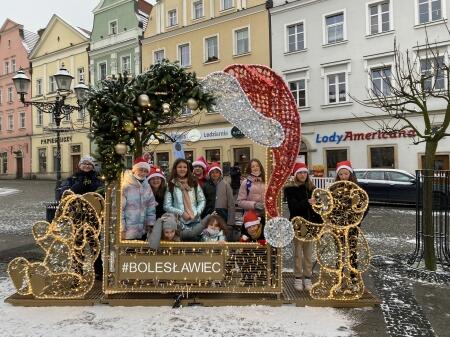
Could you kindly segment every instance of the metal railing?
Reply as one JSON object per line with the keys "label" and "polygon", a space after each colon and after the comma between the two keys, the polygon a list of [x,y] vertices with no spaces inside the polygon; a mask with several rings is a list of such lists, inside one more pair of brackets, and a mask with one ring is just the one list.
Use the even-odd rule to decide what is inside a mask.
{"label": "metal railing", "polygon": [[335,178],[331,177],[310,177],[311,180],[316,187],[319,188],[325,189],[330,185],[335,182]]}

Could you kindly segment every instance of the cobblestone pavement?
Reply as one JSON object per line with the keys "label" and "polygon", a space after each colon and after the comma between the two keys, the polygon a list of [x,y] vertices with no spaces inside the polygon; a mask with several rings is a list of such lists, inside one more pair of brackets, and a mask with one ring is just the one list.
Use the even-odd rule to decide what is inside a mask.
{"label": "cobblestone pavement", "polygon": [[[450,337],[448,330],[448,323],[450,319],[450,277],[448,273],[429,273],[406,265],[407,255],[414,251],[415,243],[415,210],[406,208],[371,207],[362,225],[362,229],[368,240],[373,258],[371,267],[364,277],[366,286],[383,301],[382,305],[373,308],[351,309],[340,309],[360,322],[353,329],[359,336],[376,337],[393,336],[429,336]],[[0,188],[19,191],[0,196],[0,277],[5,276],[7,263],[16,256],[23,256],[31,260],[40,259],[43,254],[35,244],[31,234],[31,229],[34,222],[45,218],[45,209],[43,202],[53,200],[54,181],[30,181],[0,180]],[[284,267],[289,269],[293,267],[292,254],[287,253],[284,259]]]}

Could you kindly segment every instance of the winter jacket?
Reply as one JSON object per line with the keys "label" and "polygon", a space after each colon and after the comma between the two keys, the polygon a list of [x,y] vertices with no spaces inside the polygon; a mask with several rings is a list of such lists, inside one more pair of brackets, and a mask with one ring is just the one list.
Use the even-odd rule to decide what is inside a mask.
{"label": "winter jacket", "polygon": [[211,234],[205,229],[204,229],[201,235],[201,241],[204,242],[227,241],[224,233],[221,229],[217,234],[213,235]]}
{"label": "winter jacket", "polygon": [[239,167],[240,166],[234,166],[230,168],[231,186],[233,190],[239,189],[240,188],[241,180],[240,182],[241,176],[241,171]]}
{"label": "winter jacket", "polygon": [[265,200],[265,183],[261,181],[260,177],[256,177],[249,175],[241,184],[238,195],[237,199],[237,203],[239,207],[245,210],[254,209],[255,203],[259,202],[264,204]]}
{"label": "winter jacket", "polygon": [[193,211],[196,220],[191,220],[187,221],[182,218],[182,214],[184,213],[184,207],[182,191],[178,186],[174,186],[173,192],[169,191],[169,187],[166,191],[164,199],[164,211],[178,215],[181,222],[183,224],[200,221],[200,216],[205,206],[205,198],[202,190],[199,186],[193,187],[189,190],[189,194]]}
{"label": "winter jacket", "polygon": [[206,217],[206,215],[211,214],[215,211],[219,215],[223,218],[228,225],[234,225],[235,219],[235,205],[234,201],[233,192],[230,186],[226,181],[221,178],[216,185],[211,179],[206,182],[203,188],[204,196],[205,194],[206,203],[205,208],[202,213],[202,218]]}
{"label": "winter jacket", "polygon": [[146,232],[146,226],[153,226],[156,219],[156,213],[155,208],[157,204],[150,186],[146,179],[141,183],[132,175],[130,171],[127,171],[124,176],[124,181],[122,189],[122,230],[126,232],[125,237],[127,239],[140,239]]}
{"label": "winter jacket", "polygon": [[[159,194],[154,194],[156,202],[157,202],[156,211],[156,219],[158,219],[165,213],[164,208],[164,195],[163,193],[161,197],[157,195]],[[164,189],[167,190],[167,188]]]}
{"label": "winter jacket", "polygon": [[311,204],[307,201],[312,197],[312,190],[308,190],[305,184],[301,185],[294,182],[290,182],[284,189],[284,195],[287,201],[289,212],[289,220],[297,216],[299,216],[309,221],[316,223],[321,223],[323,222],[319,214],[313,211]]}
{"label": "winter jacket", "polygon": [[57,199],[60,200],[62,195],[65,190],[70,190],[77,194],[84,194],[90,192],[94,192],[101,187],[102,187],[103,183],[99,179],[96,172],[93,170],[88,172],[80,171],[75,174],[67,179],[62,185],[59,190]]}

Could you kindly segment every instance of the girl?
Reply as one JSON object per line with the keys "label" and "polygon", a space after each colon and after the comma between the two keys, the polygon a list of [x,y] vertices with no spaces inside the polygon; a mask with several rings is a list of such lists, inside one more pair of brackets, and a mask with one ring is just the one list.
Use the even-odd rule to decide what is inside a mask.
{"label": "girl", "polygon": [[204,229],[200,221],[200,215],[205,206],[205,198],[201,188],[199,187],[196,179],[193,174],[189,171],[187,159],[179,158],[174,163],[172,169],[164,199],[164,211],[172,213],[179,217],[181,224],[181,240],[186,241],[198,241],[200,233]]}
{"label": "girl", "polygon": [[162,225],[162,231],[161,240],[166,241],[178,242],[180,241],[180,237],[178,234],[177,227],[177,223],[175,218],[172,214],[172,217],[167,217],[163,220]]}
{"label": "girl", "polygon": [[241,184],[238,195],[237,199],[237,203],[239,207],[243,209],[244,211],[251,210],[255,211],[261,218],[262,223],[264,223],[265,209],[264,210],[265,182],[265,176],[264,169],[261,163],[258,159],[252,159],[249,163],[246,169],[247,176]]}
{"label": "girl", "polygon": [[241,235],[240,242],[258,242],[263,245],[266,243],[264,235],[264,225],[261,221],[261,219],[254,210],[249,210],[245,212],[243,219],[243,223],[241,229]]}
{"label": "girl", "polygon": [[208,166],[206,161],[203,156],[199,156],[192,164],[192,171],[194,175],[197,179],[200,186],[203,188],[205,183],[206,183],[207,179]]}
{"label": "girl", "polygon": [[122,214],[122,230],[121,235],[122,239],[132,240],[139,239],[145,239],[146,234],[152,230],[156,218],[155,213],[155,209],[156,203],[155,198],[146,178],[150,168],[148,163],[143,160],[133,164],[131,175],[128,170],[124,176],[124,181],[122,187]]}
{"label": "girl", "polygon": [[[290,215],[289,220],[297,216],[299,216],[309,221],[316,223],[322,223],[321,217],[313,211],[311,204],[315,203],[312,197],[312,193],[315,187],[309,176],[308,169],[304,163],[296,162],[293,171],[294,179],[289,182],[284,189],[284,195],[286,198]],[[311,278],[312,272],[312,258],[313,242],[304,242],[294,239],[295,263],[294,273],[295,275],[294,289],[301,291],[304,289],[308,291],[312,288]]]}
{"label": "girl", "polygon": [[206,242],[213,242],[226,243],[226,237],[224,233],[225,231],[225,223],[222,217],[218,215],[214,214],[207,217],[206,226],[202,233],[201,241]]}
{"label": "girl", "polygon": [[164,174],[160,168],[156,166],[152,166],[148,177],[151,188],[154,195],[157,203],[156,210],[156,219],[159,219],[164,213],[163,202],[164,204],[164,196],[167,188],[166,185],[166,179]]}

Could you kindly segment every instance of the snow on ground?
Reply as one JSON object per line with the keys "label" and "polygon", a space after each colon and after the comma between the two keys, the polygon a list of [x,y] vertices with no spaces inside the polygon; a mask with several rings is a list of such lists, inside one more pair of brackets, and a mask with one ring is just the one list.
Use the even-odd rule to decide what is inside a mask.
{"label": "snow on ground", "polygon": [[56,336],[100,336],[104,337],[129,335],[134,337],[145,336],[160,337],[184,336],[208,337],[231,336],[248,337],[252,336],[283,337],[294,336],[317,337],[327,337],[350,336],[355,335],[351,328],[356,322],[336,309],[328,308],[297,307],[291,306],[274,307],[262,306],[234,307],[187,307],[176,309],[168,307],[111,307],[104,305],[85,307],[16,307],[3,302],[6,297],[15,292],[9,279],[0,278],[0,310],[1,314],[0,323],[2,337],[37,336],[43,336],[47,337]]}
{"label": "snow on ground", "polygon": [[18,191],[20,190],[8,188],[1,188],[0,186],[0,196],[6,196],[12,194],[20,192]]}

